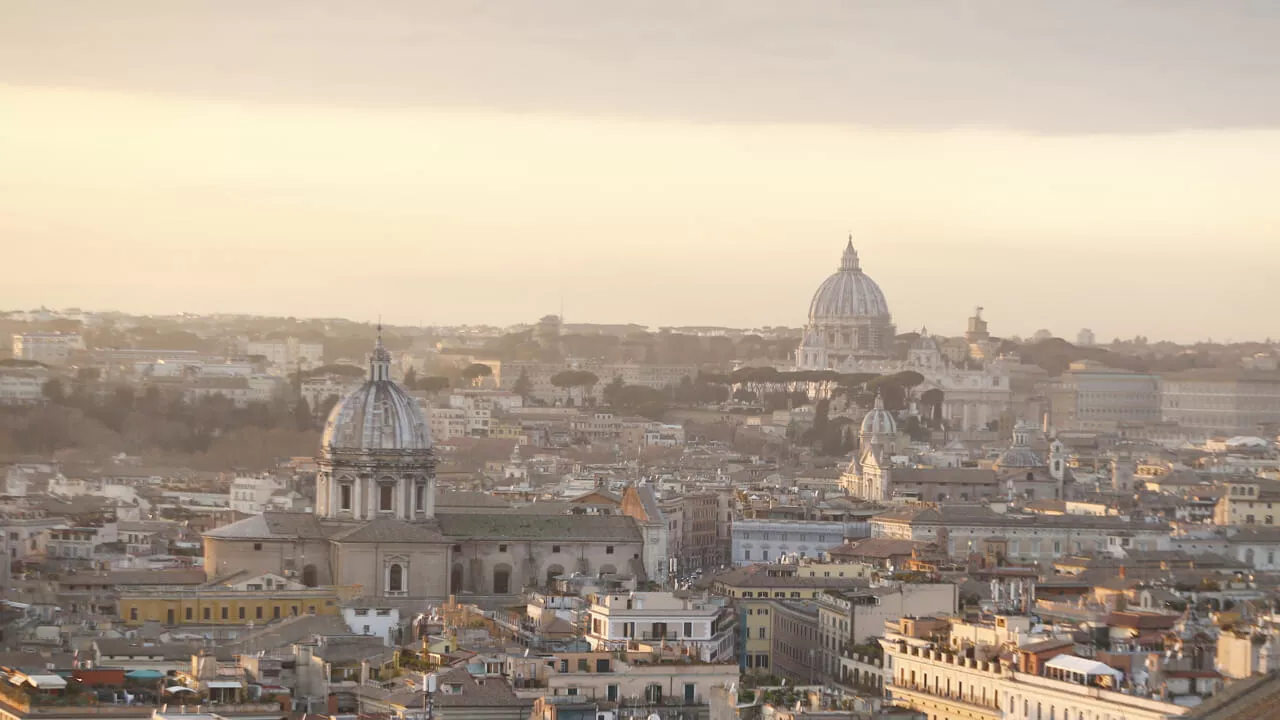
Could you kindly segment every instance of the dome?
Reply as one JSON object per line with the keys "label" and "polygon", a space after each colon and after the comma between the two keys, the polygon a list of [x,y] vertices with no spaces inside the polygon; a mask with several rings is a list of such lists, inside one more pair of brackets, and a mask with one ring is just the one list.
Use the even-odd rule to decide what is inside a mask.
{"label": "dome", "polygon": [[928,334],[927,329],[922,329],[920,335],[913,345],[912,349],[919,351],[934,352],[938,351],[938,346],[936,341],[932,336]]}
{"label": "dome", "polygon": [[390,354],[383,346],[380,335],[370,360],[369,376],[366,382],[336,404],[326,422],[321,445],[323,452],[429,451],[431,447],[429,427],[424,413],[417,401],[390,378]]}
{"label": "dome", "polygon": [[844,252],[839,270],[827,278],[818,289],[811,302],[809,313],[810,322],[856,318],[889,318],[889,311],[885,297],[879,286],[861,270],[857,253],[850,240]]}
{"label": "dome", "polygon": [[1047,467],[1047,464],[1044,459],[1029,446],[1029,438],[1034,429],[1030,426],[1019,422],[1014,428],[1013,437],[1013,444],[999,456],[994,465],[995,470],[1028,469]]}
{"label": "dome", "polygon": [[882,397],[877,393],[873,409],[867,413],[862,422],[860,429],[860,435],[864,436],[879,435],[892,436],[896,435],[896,423],[891,413],[884,408]]}

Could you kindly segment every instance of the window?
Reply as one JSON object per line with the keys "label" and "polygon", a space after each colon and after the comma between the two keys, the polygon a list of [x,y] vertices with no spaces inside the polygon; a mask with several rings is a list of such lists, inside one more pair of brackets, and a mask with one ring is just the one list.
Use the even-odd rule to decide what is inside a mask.
{"label": "window", "polygon": [[461,552],[462,550],[462,545],[460,544],[454,544],[452,548],[453,552]]}
{"label": "window", "polygon": [[212,609],[206,606],[203,610],[203,620],[212,620]]}
{"label": "window", "polygon": [[744,560],[751,560],[751,551],[749,550],[744,550]]}
{"label": "window", "polygon": [[263,547],[263,543],[257,542],[259,543],[254,543],[253,548],[256,551],[261,551]]}
{"label": "window", "polygon": [[387,591],[391,592],[404,592],[404,570],[401,564],[395,563],[390,566],[388,573]]}
{"label": "window", "polygon": [[584,658],[579,658],[577,664],[577,672],[589,672],[589,665],[588,660]]}
{"label": "window", "polygon": [[131,621],[138,621],[138,610],[135,606],[134,608],[130,608],[129,615]]}
{"label": "window", "polygon": [[379,507],[380,511],[389,511],[393,510],[394,486],[388,483],[379,484]]}
{"label": "window", "polygon": [[504,553],[508,552],[508,545],[506,544],[500,544],[498,549],[500,553]]}
{"label": "window", "polygon": [[614,554],[614,546],[606,546],[606,554]]}
{"label": "window", "polygon": [[561,551],[561,546],[559,545],[553,545],[552,548],[552,552],[553,554],[560,553]]}
{"label": "window", "polygon": [[686,638],[693,635],[693,622],[684,622],[683,633]]}
{"label": "window", "polygon": [[281,616],[281,610],[279,606],[273,606],[272,611],[273,619],[279,619]]}
{"label": "window", "polygon": [[185,620],[194,620],[194,613],[193,608],[189,607],[185,609]]}
{"label": "window", "polygon": [[242,620],[246,618],[246,609],[243,607],[238,607],[238,619]]}
{"label": "window", "polygon": [[264,615],[263,608],[262,606],[257,606],[255,609],[255,619],[262,619]]}
{"label": "window", "polygon": [[221,609],[221,620],[229,620],[229,607],[223,606]]}
{"label": "window", "polygon": [[351,483],[344,483],[340,485],[340,510],[347,511],[351,511],[353,508],[352,497],[353,499],[353,489]]}
{"label": "window", "polygon": [[414,493],[415,500],[414,501],[416,510],[421,511],[425,511],[425,484],[420,482],[415,484]]}
{"label": "window", "polygon": [[758,630],[758,639],[766,639],[766,632],[767,628],[761,626]]}

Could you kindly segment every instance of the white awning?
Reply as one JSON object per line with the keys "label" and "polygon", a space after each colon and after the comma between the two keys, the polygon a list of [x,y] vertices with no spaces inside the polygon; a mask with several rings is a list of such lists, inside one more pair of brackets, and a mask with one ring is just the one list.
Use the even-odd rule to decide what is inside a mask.
{"label": "white awning", "polygon": [[211,681],[206,684],[210,689],[230,689],[234,688],[236,689],[243,688],[243,684],[238,681]]}
{"label": "white awning", "polygon": [[1045,668],[1053,668],[1090,676],[1105,675],[1110,675],[1123,678],[1123,673],[1103,663],[1070,655],[1063,654],[1055,657],[1045,663]]}
{"label": "white awning", "polygon": [[168,693],[188,692],[195,692],[193,689],[180,685],[171,686],[165,689]]}
{"label": "white awning", "polygon": [[61,689],[67,686],[66,680],[60,676],[52,674],[44,675],[31,675],[27,676],[27,681],[37,688],[44,689]]}

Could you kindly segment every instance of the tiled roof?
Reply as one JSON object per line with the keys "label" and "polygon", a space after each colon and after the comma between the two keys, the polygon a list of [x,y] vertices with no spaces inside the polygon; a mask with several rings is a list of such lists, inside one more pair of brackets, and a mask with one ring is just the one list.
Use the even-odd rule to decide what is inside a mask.
{"label": "tiled roof", "polygon": [[336,541],[346,543],[404,543],[409,542],[432,543],[443,543],[447,541],[435,527],[422,523],[412,523],[391,518],[379,518],[336,533],[331,538]]}
{"label": "tiled roof", "polygon": [[436,508],[454,508],[463,509],[482,508],[509,509],[510,505],[507,501],[484,492],[466,491],[441,491],[436,494]]}
{"label": "tiled roof", "polygon": [[527,515],[472,513],[437,513],[442,534],[454,539],[567,540],[615,540],[623,542],[640,542],[643,535],[633,519],[625,516],[575,515]]}
{"label": "tiled roof", "polygon": [[321,539],[327,536],[317,517],[310,513],[301,513],[268,511],[206,532],[205,537],[228,539]]}

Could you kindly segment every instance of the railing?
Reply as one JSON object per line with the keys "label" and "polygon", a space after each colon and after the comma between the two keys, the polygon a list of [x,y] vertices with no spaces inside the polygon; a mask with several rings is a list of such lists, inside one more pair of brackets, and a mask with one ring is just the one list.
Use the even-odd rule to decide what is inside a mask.
{"label": "railing", "polygon": [[[14,707],[27,715],[56,716],[81,716],[136,717],[150,714],[154,711],[161,709],[165,705],[138,705],[33,705],[27,708]],[[215,712],[220,715],[235,714],[266,714],[284,712],[279,703],[243,703],[239,704],[211,704],[196,706],[180,706],[168,705],[171,711],[176,713],[197,712]]]}

